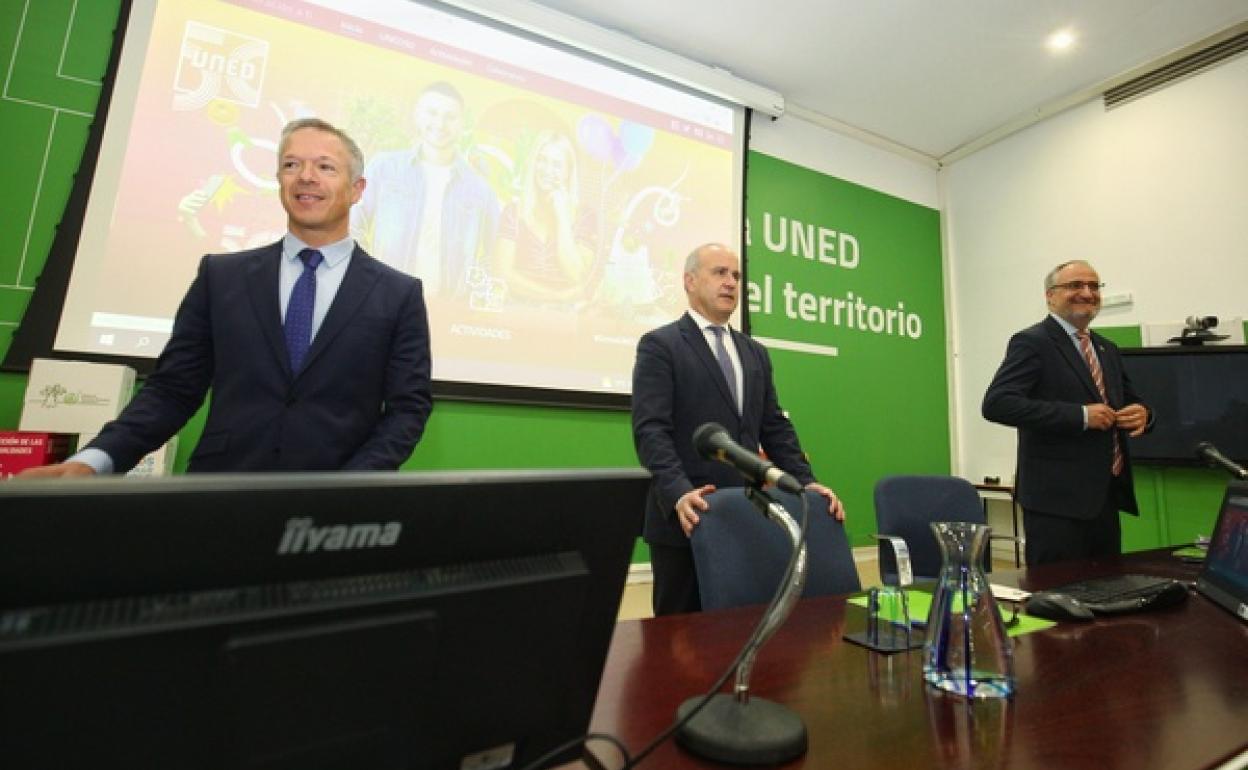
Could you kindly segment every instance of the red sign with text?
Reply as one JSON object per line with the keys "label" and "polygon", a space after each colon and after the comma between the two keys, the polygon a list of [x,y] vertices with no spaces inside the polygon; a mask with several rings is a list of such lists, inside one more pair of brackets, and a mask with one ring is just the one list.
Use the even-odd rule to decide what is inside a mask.
{"label": "red sign with text", "polygon": [[0,431],[0,478],[8,478],[28,468],[51,464],[63,461],[68,456],[76,434],[12,431]]}

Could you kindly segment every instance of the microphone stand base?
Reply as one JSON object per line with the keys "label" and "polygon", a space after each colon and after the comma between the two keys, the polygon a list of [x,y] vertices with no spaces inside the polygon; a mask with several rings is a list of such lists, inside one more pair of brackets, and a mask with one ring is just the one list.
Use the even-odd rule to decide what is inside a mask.
{"label": "microphone stand base", "polygon": [[[805,754],[808,742],[806,729],[800,718],[786,706],[753,696],[745,705],[726,692],[714,695],[704,708],[677,732],[676,741],[683,749],[703,758],[728,764],[745,765],[782,764]],[[683,718],[702,698],[698,696],[685,701],[678,709],[678,718]]]}

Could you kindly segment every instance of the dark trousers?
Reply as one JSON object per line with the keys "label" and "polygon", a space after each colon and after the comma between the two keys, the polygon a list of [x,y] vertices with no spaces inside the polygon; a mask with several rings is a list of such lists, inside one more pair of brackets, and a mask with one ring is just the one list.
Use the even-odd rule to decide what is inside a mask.
{"label": "dark trousers", "polygon": [[1121,479],[1112,479],[1101,510],[1094,518],[1088,520],[1071,518],[1031,509],[1024,508],[1025,552],[1027,565],[1032,566],[1065,561],[1121,554],[1121,527],[1119,513],[1124,496],[1120,492]]}
{"label": "dark trousers", "polygon": [[701,611],[701,605],[697,579],[691,548],[649,543],[653,580],[652,605],[655,616]]}

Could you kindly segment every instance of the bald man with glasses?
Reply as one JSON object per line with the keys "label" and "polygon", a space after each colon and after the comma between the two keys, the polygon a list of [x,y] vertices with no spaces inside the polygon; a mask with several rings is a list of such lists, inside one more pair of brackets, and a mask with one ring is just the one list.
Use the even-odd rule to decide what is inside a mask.
{"label": "bald man with glasses", "polygon": [[1083,260],[1060,264],[1045,277],[1045,297],[1050,313],[1046,319],[1013,335],[1004,358],[985,395],[981,411],[986,419],[1018,429],[1016,495],[1024,511],[1027,564],[1034,565],[1114,554],[1121,552],[1120,510],[1139,515],[1133,486],[1127,437],[1140,435],[1151,427],[1153,415],[1135,392],[1122,366],[1121,353],[1112,342],[1087,328],[1100,310],[1102,282],[1094,268]]}

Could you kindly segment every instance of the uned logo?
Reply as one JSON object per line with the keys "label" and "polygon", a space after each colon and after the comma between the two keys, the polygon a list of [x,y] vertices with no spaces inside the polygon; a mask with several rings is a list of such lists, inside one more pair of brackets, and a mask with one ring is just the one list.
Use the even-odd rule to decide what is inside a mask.
{"label": "uned logo", "polygon": [[188,20],[185,29],[174,86],[174,109],[187,111],[201,109],[216,98],[251,107],[259,106],[269,49],[268,41]]}

